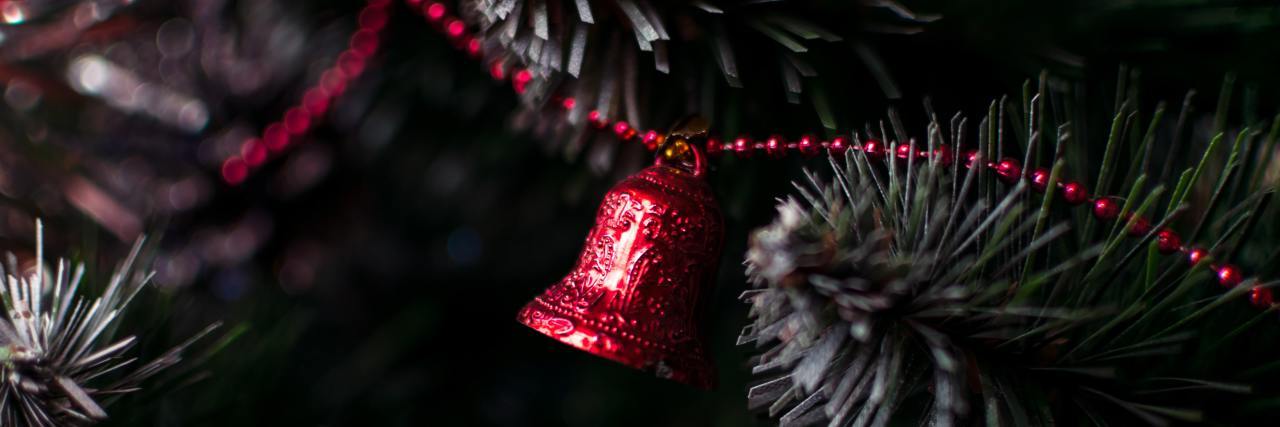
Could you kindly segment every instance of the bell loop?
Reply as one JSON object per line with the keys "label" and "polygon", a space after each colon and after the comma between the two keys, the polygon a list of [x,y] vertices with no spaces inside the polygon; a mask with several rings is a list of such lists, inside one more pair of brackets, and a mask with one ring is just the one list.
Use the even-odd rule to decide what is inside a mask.
{"label": "bell loop", "polygon": [[693,115],[685,118],[676,124],[668,134],[659,148],[654,164],[676,167],[697,177],[703,177],[707,171],[707,164],[705,156],[697,146],[707,139],[709,124],[703,117]]}

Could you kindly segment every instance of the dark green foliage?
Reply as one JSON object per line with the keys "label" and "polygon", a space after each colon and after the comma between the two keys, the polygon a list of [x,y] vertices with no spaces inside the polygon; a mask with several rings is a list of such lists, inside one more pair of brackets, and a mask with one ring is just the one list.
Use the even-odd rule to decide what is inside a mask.
{"label": "dark green foliage", "polygon": [[[832,160],[833,179],[825,184],[813,174],[795,197],[782,201],[776,221],[754,233],[745,265],[754,288],[742,296],[751,303],[753,323],[744,330],[739,343],[753,343],[762,351],[752,370],[764,379],[748,391],[749,402],[785,424],[878,425],[907,420],[950,426],[980,419],[990,425],[1171,423],[1207,421],[1208,402],[1235,406],[1250,401],[1254,379],[1242,374],[1250,365],[1226,365],[1233,348],[1249,348],[1245,330],[1276,327],[1271,308],[1252,315],[1242,299],[1254,286],[1273,287],[1280,281],[1252,277],[1231,290],[1218,286],[1206,261],[1190,267],[1181,255],[1162,256],[1155,250],[1154,235],[1166,226],[1211,251],[1217,264],[1229,260],[1250,273],[1267,271],[1257,255],[1276,253],[1273,223],[1249,219],[1264,216],[1275,185],[1260,177],[1271,161],[1272,136],[1262,138],[1247,127],[1230,133],[1235,143],[1226,145],[1220,118],[1202,157],[1171,158],[1160,133],[1169,132],[1162,105],[1147,124],[1122,84],[1100,164],[1089,164],[1079,136],[1091,135],[1079,122],[1058,122],[1059,117],[1085,117],[1090,110],[1058,92],[1046,91],[1043,78],[1040,91],[1023,97],[1023,104],[1001,100],[980,123],[975,142],[965,141],[967,122],[958,116],[948,125],[932,120],[918,148],[980,146],[979,165],[1007,156],[1051,169],[1050,188],[1068,177],[1095,176],[1085,184],[1122,199],[1121,218],[1147,216],[1155,227],[1139,238],[1128,235],[1134,220],[1100,222],[1056,197],[1031,192],[1025,179],[1012,186],[997,182],[989,168],[944,167],[938,160],[885,162],[853,151]],[[1166,164],[1187,168],[1171,193],[1147,176]],[[1205,325],[1239,322],[1226,336],[1205,335]],[[1249,415],[1228,412],[1220,418],[1239,420]],[[885,138],[917,142],[898,132]],[[1225,117],[1229,100],[1222,101],[1217,117]],[[1222,98],[1231,96],[1228,78]]]}

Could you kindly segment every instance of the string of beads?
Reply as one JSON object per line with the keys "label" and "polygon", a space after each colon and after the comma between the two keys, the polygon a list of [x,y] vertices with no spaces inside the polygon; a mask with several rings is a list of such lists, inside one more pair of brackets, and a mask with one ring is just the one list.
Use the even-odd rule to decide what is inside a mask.
{"label": "string of beads", "polygon": [[[306,91],[300,104],[287,110],[283,119],[267,126],[261,137],[245,140],[240,155],[229,158],[223,165],[223,177],[229,184],[238,184],[246,178],[251,170],[265,163],[269,156],[281,153],[304,135],[351,80],[360,75],[371,56],[378,50],[380,33],[387,23],[386,9],[391,0],[370,0],[360,14],[359,28],[351,38],[349,47],[340,55],[336,64],[322,74],[319,84]],[[848,150],[861,151],[871,159],[890,160],[890,154],[897,159],[937,160],[942,166],[951,166],[957,157],[948,146],[940,146],[931,150],[917,149],[913,141],[907,144],[887,144],[874,138],[858,143],[842,136],[822,140],[808,134],[792,141],[774,134],[762,140],[743,135],[728,141],[717,137],[709,137],[704,148],[708,155],[750,158],[758,153],[770,158],[784,158],[791,152],[811,158],[824,152],[841,156]],[[1153,231],[1148,218],[1122,213],[1122,198],[1105,195],[1090,195],[1085,185],[1076,180],[1057,181],[1054,194],[1070,206],[1088,205],[1094,217],[1103,222],[1120,220],[1128,223],[1127,236],[1143,239]],[[476,59],[484,59],[483,45],[460,18],[452,14],[444,3],[431,0],[406,0],[406,4],[444,34],[457,47]],[[1233,264],[1211,262],[1209,251],[1202,247],[1184,244],[1180,236],[1171,228],[1162,228],[1154,234],[1158,252],[1165,255],[1179,254],[1192,266],[1207,261],[1218,283],[1225,288],[1234,288],[1244,281],[1242,270]],[[623,120],[610,119],[597,110],[586,114],[589,125],[602,132],[611,132],[621,142],[639,142],[650,151],[655,151],[664,143],[665,135],[655,129],[639,130]],[[1046,168],[1034,168],[1027,172],[1015,158],[1004,158],[979,165],[992,172],[1002,182],[1010,185],[1026,178],[1033,190],[1039,193],[1047,192],[1050,173]],[[514,92],[523,93],[534,77],[528,70],[509,66],[502,59],[488,63],[489,74],[496,80],[509,80]],[[1276,302],[1269,287],[1255,286],[1249,292],[1250,303],[1258,308],[1269,309]],[[971,169],[980,154],[971,148],[962,154],[965,169]],[[554,104],[568,113],[576,107],[573,97],[559,97]]]}
{"label": "string of beads", "polygon": [[[871,159],[886,159],[892,146],[875,139],[869,139],[858,144],[843,136],[820,140],[809,134],[790,141],[779,135],[773,135],[761,140],[742,135],[729,141],[716,137],[708,138],[704,151],[711,156],[731,155],[741,158],[752,158],[757,152],[771,158],[784,158],[791,152],[811,158],[823,152],[841,156],[848,150],[862,151]],[[1056,182],[1055,195],[1070,206],[1088,205],[1094,217],[1101,221],[1127,221],[1129,237],[1143,238],[1153,230],[1147,218],[1126,213],[1122,216],[1122,199],[1114,196],[1090,195],[1084,183],[1069,180]],[[407,4],[424,15],[428,22],[441,29],[452,42],[475,58],[483,58],[482,45],[478,38],[469,31],[461,19],[448,13],[448,8],[441,2],[429,0],[406,0]],[[656,130],[637,130],[624,120],[612,120],[593,110],[587,114],[588,123],[597,130],[611,132],[621,142],[639,142],[650,151],[656,151],[664,141],[664,134]],[[1024,171],[1019,161],[1011,157],[981,165],[994,173],[998,179],[1007,184],[1015,184],[1022,179],[1027,179],[1032,189],[1040,194],[1047,191],[1051,172],[1043,167]],[[1180,254],[1192,266],[1209,259],[1209,252],[1203,247],[1183,244],[1181,237],[1171,228],[1161,228],[1155,235],[1157,251],[1164,255]],[[901,159],[937,160],[944,166],[950,166],[955,159],[952,149],[944,145],[931,150],[917,149],[913,142],[892,147],[894,157]],[[532,73],[519,67],[508,70],[504,61],[496,60],[489,64],[490,75],[496,80],[505,80],[509,75],[513,91],[522,94],[532,79]],[[1209,266],[1219,284],[1227,289],[1243,283],[1244,275],[1234,264],[1210,262]],[[1249,292],[1250,304],[1266,310],[1276,302],[1269,287],[1255,286]],[[571,97],[560,97],[555,104],[567,114],[575,108],[577,102]],[[972,168],[979,153],[971,148],[963,153],[965,169]]]}
{"label": "string of beads", "polygon": [[350,82],[362,75],[370,59],[379,50],[381,43],[381,34],[387,25],[390,0],[369,0],[359,13],[357,30],[349,38],[348,47],[339,54],[334,64],[321,73],[318,81],[306,90],[298,103],[286,109],[283,116],[265,126],[261,134],[244,140],[240,144],[238,152],[224,159],[221,166],[221,175],[226,184],[237,185],[245,181],[254,170],[264,165],[270,158],[278,156],[304,140],[306,136],[326,114],[336,99],[344,93]]}

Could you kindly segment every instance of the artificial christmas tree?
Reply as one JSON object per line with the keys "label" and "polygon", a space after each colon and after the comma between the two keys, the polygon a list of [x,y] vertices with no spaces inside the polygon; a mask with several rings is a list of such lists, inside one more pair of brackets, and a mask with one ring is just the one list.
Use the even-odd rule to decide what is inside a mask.
{"label": "artificial christmas tree", "polygon": [[[178,331],[226,317],[241,340],[206,363],[215,374],[175,394],[153,393],[113,405],[107,422],[169,424],[641,424],[871,424],[1250,423],[1274,411],[1276,234],[1271,198],[1275,184],[1274,66],[1262,60],[1278,27],[1274,7],[1241,2],[1214,5],[1179,2],[1024,4],[997,0],[959,5],[936,2],[692,2],[511,0],[451,2],[374,0],[358,4],[252,2],[3,4],[4,106],[0,190],[6,202],[0,229],[11,247],[31,247],[21,224],[38,215],[59,222],[59,244],[111,255],[144,231],[157,231],[157,280],[174,304],[133,305],[139,318],[180,320]],[[666,377],[719,390],[695,391],[598,363],[509,321],[517,311],[520,322],[563,343]],[[1176,109],[1162,104],[1232,70],[1217,99],[1188,95]],[[690,113],[710,118],[704,137],[665,130]],[[53,404],[82,414],[93,408],[81,399]]]}

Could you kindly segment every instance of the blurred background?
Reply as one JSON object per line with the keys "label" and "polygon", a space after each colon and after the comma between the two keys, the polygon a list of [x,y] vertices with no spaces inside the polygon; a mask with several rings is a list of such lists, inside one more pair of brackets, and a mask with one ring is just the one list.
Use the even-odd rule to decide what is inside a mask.
{"label": "blurred background", "polygon": [[[821,168],[823,160],[748,161],[717,159],[712,182],[726,214],[727,238],[707,329],[721,384],[711,393],[660,380],[556,343],[514,322],[517,309],[572,268],[602,196],[614,183],[651,161],[642,147],[586,137],[578,150],[566,150],[563,138],[539,130],[530,106],[404,3],[391,3],[378,50],[303,137],[229,185],[225,160],[243,152],[245,142],[282,118],[334,64],[359,24],[362,2],[210,1],[0,1],[0,87],[0,246],[16,253],[32,252],[35,218],[44,218],[49,251],[87,262],[91,283],[101,283],[137,236],[149,234],[148,254],[158,275],[126,321],[143,336],[140,353],[153,355],[217,319],[227,324],[205,347],[218,350],[111,407],[110,425],[768,425],[744,408],[750,349],[733,346],[746,317],[741,261],[748,231],[771,220],[776,197],[786,195],[804,167]],[[1280,96],[1280,8],[1261,1],[1033,1],[906,2],[912,10],[942,17],[907,31],[884,30],[883,8],[848,8],[823,2],[781,6],[798,13],[834,7],[842,12],[818,20],[874,50],[884,70],[873,70],[844,44],[814,53],[841,130],[876,122],[894,105],[910,127],[923,128],[926,97],[939,115],[981,115],[994,98],[1021,95],[1023,83],[1047,69],[1054,85],[1079,86],[1100,109],[1113,103],[1118,72],[1140,72],[1142,98],[1178,106],[1189,89],[1197,111],[1211,112],[1224,77],[1231,71],[1242,90],[1232,120],[1248,122],[1270,117]],[[746,89],[723,88],[715,102],[723,134],[799,134],[823,127],[811,103],[788,104],[779,83],[745,72]],[[677,99],[686,91],[681,85],[656,86]],[[657,113],[650,127],[666,128]]]}

